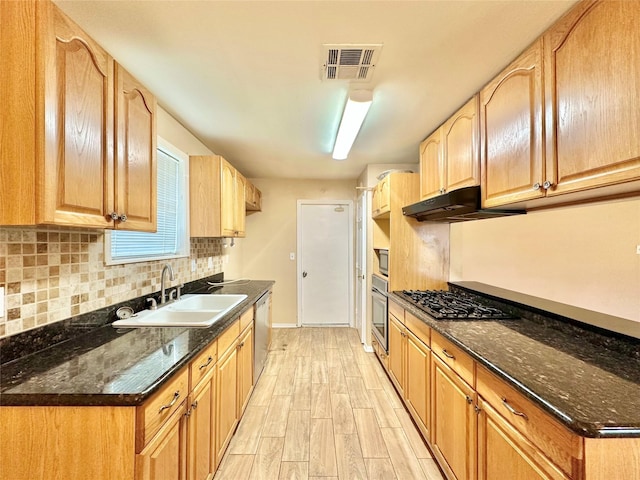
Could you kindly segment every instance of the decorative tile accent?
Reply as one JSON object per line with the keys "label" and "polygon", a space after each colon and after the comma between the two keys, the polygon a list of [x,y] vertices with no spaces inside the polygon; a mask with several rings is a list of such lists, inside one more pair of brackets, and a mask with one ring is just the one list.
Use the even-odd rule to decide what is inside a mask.
{"label": "decorative tile accent", "polygon": [[[172,265],[178,282],[183,283],[209,276],[222,271],[222,238],[191,238],[190,257],[177,259],[108,266],[104,264],[104,232],[97,230],[81,230],[57,227],[0,228],[0,285],[6,288],[5,314],[0,320],[0,338],[98,309],[159,290],[162,266],[167,262]],[[196,263],[196,272],[191,272],[191,261]],[[212,267],[208,268],[210,257],[212,261]]]}

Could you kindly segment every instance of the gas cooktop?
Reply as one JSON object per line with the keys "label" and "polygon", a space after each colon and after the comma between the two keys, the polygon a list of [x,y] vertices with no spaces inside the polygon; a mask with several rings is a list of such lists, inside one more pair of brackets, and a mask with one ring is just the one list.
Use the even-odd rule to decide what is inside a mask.
{"label": "gas cooktop", "polygon": [[429,291],[403,290],[402,294],[406,299],[431,316],[436,319],[450,320],[459,319],[513,319],[515,317],[496,308],[482,305],[468,297],[463,295],[446,291]]}

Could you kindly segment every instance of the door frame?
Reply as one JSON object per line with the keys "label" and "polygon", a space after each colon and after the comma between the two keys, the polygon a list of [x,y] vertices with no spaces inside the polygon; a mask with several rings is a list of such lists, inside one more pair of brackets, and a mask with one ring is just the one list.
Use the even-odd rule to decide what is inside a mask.
{"label": "door frame", "polygon": [[354,280],[354,251],[355,247],[354,240],[354,204],[353,200],[347,200],[327,199],[317,200],[297,199],[297,215],[296,219],[297,241],[296,249],[297,253],[296,283],[297,297],[297,326],[302,327],[302,271],[303,271],[301,250],[302,234],[301,223],[299,220],[301,217],[303,205],[341,205],[348,208],[348,239],[349,247],[348,251],[349,255],[348,264],[348,283],[349,287],[348,298],[349,302],[348,323],[349,328],[354,326],[354,293],[355,289]]}

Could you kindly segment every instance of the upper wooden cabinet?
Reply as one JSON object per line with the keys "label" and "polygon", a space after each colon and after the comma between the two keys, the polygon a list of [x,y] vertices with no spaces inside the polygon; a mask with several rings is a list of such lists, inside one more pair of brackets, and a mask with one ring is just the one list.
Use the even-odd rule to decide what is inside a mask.
{"label": "upper wooden cabinet", "polygon": [[[121,217],[115,225],[130,230],[155,231],[157,224],[156,126],[156,101],[154,96],[121,66],[116,63],[115,68],[116,103],[115,110],[116,125],[115,198],[115,210]],[[121,218],[126,215],[126,220]]]}
{"label": "upper wooden cabinet", "polygon": [[478,185],[480,180],[478,116],[478,95],[470,100],[451,117],[437,130],[421,144],[421,198],[425,199],[464,187]]}
{"label": "upper wooden cabinet", "polygon": [[261,198],[262,200],[262,194],[260,190],[247,179],[245,186],[245,209],[248,214],[261,211],[262,209]]}
{"label": "upper wooden cabinet", "polygon": [[190,229],[192,237],[245,237],[245,179],[233,166],[220,156],[191,156],[190,161]]}
{"label": "upper wooden cabinet", "polygon": [[547,181],[551,183],[548,196],[640,179],[640,100],[638,81],[640,77],[640,57],[636,54],[640,43],[640,1],[586,1],[579,4],[544,34],[546,142]]}
{"label": "upper wooden cabinet", "polygon": [[388,175],[378,182],[372,193],[372,217],[374,218],[382,216],[388,216],[390,209],[390,175]]}
{"label": "upper wooden cabinet", "polygon": [[420,193],[421,199],[431,198],[440,194],[443,187],[442,160],[442,128],[439,128],[420,144]]}
{"label": "upper wooden cabinet", "polygon": [[[113,59],[81,29],[49,1],[0,2],[2,29],[0,33],[1,69],[0,109],[2,113],[0,128],[0,225],[50,224],[102,228],[155,230],[155,99],[146,92],[145,97],[148,113],[143,126],[138,125],[139,113],[128,110],[115,84]],[[136,188],[128,188],[126,179],[117,183],[114,164],[116,145],[122,143],[128,168],[134,167],[130,174],[136,183]],[[114,103],[124,108],[114,130]],[[138,188],[142,170],[146,170],[146,187]],[[123,85],[127,85],[127,77],[122,72],[120,76]],[[116,141],[115,130],[121,131],[125,136],[119,135]],[[135,219],[127,224],[123,219],[129,217]]]}
{"label": "upper wooden cabinet", "polygon": [[542,40],[539,39],[480,92],[481,159],[482,169],[482,198],[484,207],[492,207],[525,200],[530,200],[544,196],[544,172],[542,118]]}

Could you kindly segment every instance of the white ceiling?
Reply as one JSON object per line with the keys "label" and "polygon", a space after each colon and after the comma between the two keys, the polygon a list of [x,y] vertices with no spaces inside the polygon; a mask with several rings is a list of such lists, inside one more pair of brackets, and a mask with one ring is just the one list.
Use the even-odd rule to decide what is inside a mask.
{"label": "white ceiling", "polygon": [[[190,1],[115,1],[55,0],[58,5],[158,96],[158,103],[215,152],[223,155],[248,177],[337,178],[356,178],[368,163],[417,163],[419,142],[468,99],[572,5],[575,0],[447,1]],[[343,81],[321,82],[321,45],[325,43],[384,43],[372,81],[359,87],[373,89],[374,102],[347,161],[331,160],[333,141],[350,85]]]}

